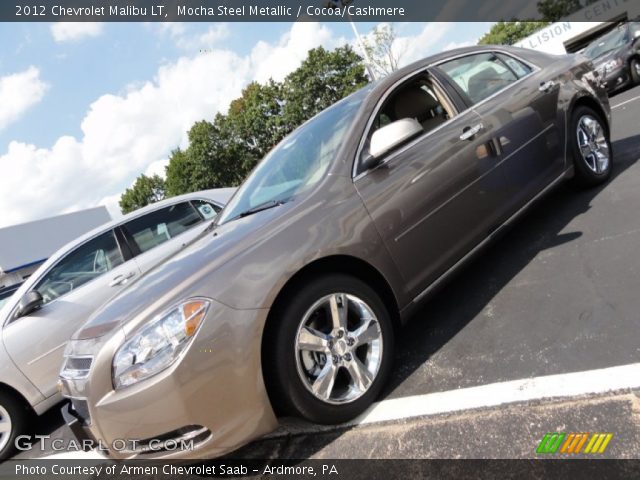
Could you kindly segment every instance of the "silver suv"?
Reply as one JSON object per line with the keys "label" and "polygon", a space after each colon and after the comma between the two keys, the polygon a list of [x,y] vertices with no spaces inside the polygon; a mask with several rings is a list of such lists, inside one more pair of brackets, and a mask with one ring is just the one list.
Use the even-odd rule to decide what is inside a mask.
{"label": "silver suv", "polygon": [[61,399],[56,384],[65,346],[72,335],[90,316],[95,310],[129,283],[183,247],[203,231],[203,225],[211,223],[235,189],[216,189],[172,198],[144,208],[95,229],[57,251],[0,308],[1,341],[0,346],[0,461],[11,453],[15,437],[20,434],[30,413],[41,414]]}

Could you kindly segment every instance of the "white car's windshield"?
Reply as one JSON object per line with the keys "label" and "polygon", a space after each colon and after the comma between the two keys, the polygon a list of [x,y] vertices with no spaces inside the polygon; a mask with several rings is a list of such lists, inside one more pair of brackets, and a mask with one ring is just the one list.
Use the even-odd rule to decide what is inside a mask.
{"label": "white car's windshield", "polygon": [[315,117],[288,136],[269,153],[243,184],[219,217],[218,225],[258,210],[285,202],[314,185],[323,178],[341,145],[363,99],[372,87],[368,86],[344,99]]}
{"label": "white car's windshield", "polygon": [[593,42],[584,50],[584,54],[591,59],[594,59],[623,45],[628,41],[627,32],[626,30],[618,30],[612,32]]}

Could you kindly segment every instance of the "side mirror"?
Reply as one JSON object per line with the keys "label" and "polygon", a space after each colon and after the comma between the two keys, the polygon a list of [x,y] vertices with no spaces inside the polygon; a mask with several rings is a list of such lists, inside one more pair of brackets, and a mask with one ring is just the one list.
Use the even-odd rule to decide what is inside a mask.
{"label": "side mirror", "polygon": [[[369,168],[376,165],[373,160],[379,159],[385,154],[395,147],[400,145],[420,134],[424,131],[421,125],[417,120],[410,118],[404,118],[389,124],[375,131],[373,134],[370,142],[369,155],[364,162],[364,166],[373,163]],[[368,160],[370,156],[372,160]]]}
{"label": "side mirror", "polygon": [[40,292],[34,290],[28,292],[23,295],[19,302],[17,312],[17,317],[22,317],[28,315],[38,309],[43,305],[43,298]]}
{"label": "side mirror", "polygon": [[633,35],[633,38],[637,40],[638,39],[640,38],[640,29],[639,29],[635,31]]}

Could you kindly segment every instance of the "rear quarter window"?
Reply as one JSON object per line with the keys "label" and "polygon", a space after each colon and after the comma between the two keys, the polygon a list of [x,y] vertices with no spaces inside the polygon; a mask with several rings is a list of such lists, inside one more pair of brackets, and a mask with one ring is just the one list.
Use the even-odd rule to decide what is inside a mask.
{"label": "rear quarter window", "polygon": [[130,221],[122,226],[129,236],[133,238],[141,253],[148,251],[189,230],[203,221],[201,217],[192,205],[188,202],[184,202],[157,210]]}

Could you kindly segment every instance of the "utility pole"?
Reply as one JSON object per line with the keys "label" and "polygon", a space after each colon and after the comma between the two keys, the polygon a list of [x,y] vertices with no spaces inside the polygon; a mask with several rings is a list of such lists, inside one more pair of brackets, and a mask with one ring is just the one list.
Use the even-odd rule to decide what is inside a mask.
{"label": "utility pole", "polygon": [[351,14],[348,14],[349,18],[349,22],[353,30],[359,45],[363,53],[364,58],[365,62],[365,66],[370,77],[372,81],[376,80],[375,74],[371,66],[371,61],[366,48],[359,33],[353,20]]}
{"label": "utility pole", "polygon": [[[347,12],[349,18],[349,22],[354,33],[359,46],[362,51],[365,62],[365,66],[368,73],[372,81],[376,81],[376,77],[372,67],[372,63],[364,43],[358,31],[354,21],[351,14]],[[354,1],[352,0],[328,0],[326,3],[329,8],[333,8],[340,7],[345,8]]]}

